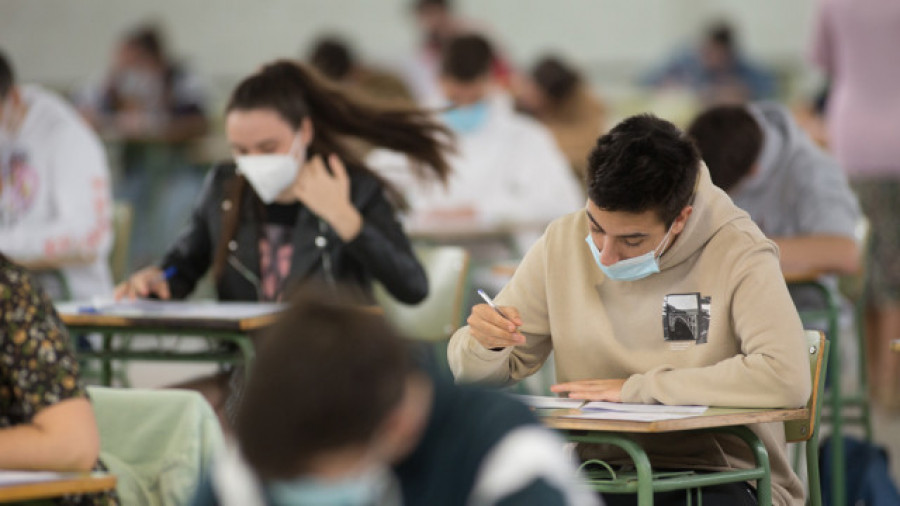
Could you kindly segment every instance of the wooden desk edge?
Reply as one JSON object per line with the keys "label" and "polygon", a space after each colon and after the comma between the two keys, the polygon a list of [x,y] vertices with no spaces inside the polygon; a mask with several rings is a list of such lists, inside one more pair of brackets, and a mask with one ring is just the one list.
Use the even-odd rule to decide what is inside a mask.
{"label": "wooden desk edge", "polygon": [[554,414],[540,415],[541,422],[546,426],[554,429],[643,433],[669,432],[685,430],[702,429],[762,423],[781,422],[806,418],[808,414],[807,408],[762,410],[756,409],[740,409],[713,408],[708,412],[700,415],[668,420],[644,421],[590,419],[565,417],[558,411]]}
{"label": "wooden desk edge", "polygon": [[65,496],[100,492],[112,490],[116,487],[117,479],[113,474],[89,474],[82,477],[75,477],[57,480],[6,486],[0,486],[0,502],[8,502],[38,499],[46,499]]}

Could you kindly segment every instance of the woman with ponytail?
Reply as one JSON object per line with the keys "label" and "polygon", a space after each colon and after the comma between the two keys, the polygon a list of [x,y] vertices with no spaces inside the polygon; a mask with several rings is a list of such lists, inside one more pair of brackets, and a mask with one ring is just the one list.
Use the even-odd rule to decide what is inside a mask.
{"label": "woman with ponytail", "polygon": [[412,109],[384,109],[350,97],[304,66],[288,61],[275,61],[243,80],[235,89],[226,108],[226,132],[236,161],[213,168],[208,176],[188,226],[159,264],[136,272],[116,289],[117,297],[158,297],[164,299],[186,297],[209,269],[213,270],[219,300],[280,301],[295,287],[311,280],[347,287],[363,302],[372,302],[371,281],[378,280],[398,300],[408,303],[420,302],[428,292],[426,276],[395,216],[397,207],[404,204],[398,192],[376,175],[345,144],[350,138],[404,153],[419,165],[419,175],[445,180],[449,169],[445,158],[451,135],[424,111]]}

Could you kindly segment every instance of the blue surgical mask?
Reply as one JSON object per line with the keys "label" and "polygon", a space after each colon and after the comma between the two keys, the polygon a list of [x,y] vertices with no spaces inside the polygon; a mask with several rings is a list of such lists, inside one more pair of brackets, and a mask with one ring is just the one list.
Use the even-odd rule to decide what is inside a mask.
{"label": "blue surgical mask", "polygon": [[326,481],[321,479],[306,477],[290,481],[281,481],[270,483],[267,487],[268,494],[273,504],[277,506],[303,506],[307,505],[326,506],[373,506],[383,504],[391,492],[392,478],[389,469],[377,466],[360,473],[333,481]]}
{"label": "blue surgical mask", "polygon": [[671,231],[671,226],[660,244],[653,250],[639,256],[621,260],[609,266],[603,265],[600,260],[600,251],[592,239],[589,233],[585,240],[589,247],[596,263],[603,272],[609,279],[621,281],[633,281],[641,279],[660,272],[657,252],[663,250]]}
{"label": "blue surgical mask", "polygon": [[465,134],[473,132],[479,129],[488,120],[489,106],[487,100],[483,100],[469,105],[455,107],[442,113],[442,118],[449,127],[455,132],[461,134]]}

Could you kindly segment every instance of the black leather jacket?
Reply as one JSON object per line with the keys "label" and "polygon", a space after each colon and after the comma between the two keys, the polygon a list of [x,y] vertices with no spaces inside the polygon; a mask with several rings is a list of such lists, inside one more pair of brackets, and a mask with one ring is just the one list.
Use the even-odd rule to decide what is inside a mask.
{"label": "black leather jacket", "polygon": [[[374,177],[358,171],[348,170],[351,181],[351,200],[362,216],[363,226],[357,237],[347,244],[323,221],[301,204],[292,234],[294,249],[286,292],[304,282],[333,280],[351,291],[359,292],[361,300],[372,302],[371,283],[377,279],[399,302],[417,303],[426,297],[428,287],[426,274],[413,253],[409,241],[396,218],[393,206],[386,200],[382,187]],[[160,263],[161,268],[175,267],[175,273],[169,280],[172,297],[185,298],[212,265],[222,228],[223,210],[232,205],[225,193],[226,183],[236,176],[234,163],[213,167],[207,177],[188,224]],[[228,263],[216,284],[219,300],[250,301],[259,300],[260,266],[259,243],[260,225],[252,210],[254,206],[253,192],[248,187],[243,196],[237,233],[229,245]]]}

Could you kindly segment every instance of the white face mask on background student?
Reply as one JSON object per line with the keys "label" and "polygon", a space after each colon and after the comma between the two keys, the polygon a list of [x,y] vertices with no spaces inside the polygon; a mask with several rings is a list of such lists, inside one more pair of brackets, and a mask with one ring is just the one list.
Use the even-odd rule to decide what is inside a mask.
{"label": "white face mask on background student", "polygon": [[400,504],[399,486],[389,468],[381,466],[375,466],[361,472],[333,481],[307,477],[289,481],[281,481],[268,484],[267,489],[271,500],[278,506],[312,505],[323,506],[381,506]]}
{"label": "white face mask on background student", "polygon": [[243,155],[235,157],[238,173],[242,174],[248,181],[262,201],[266,204],[274,202],[277,197],[294,182],[299,173],[300,168],[306,159],[306,148],[299,139],[296,136],[287,153]]}

